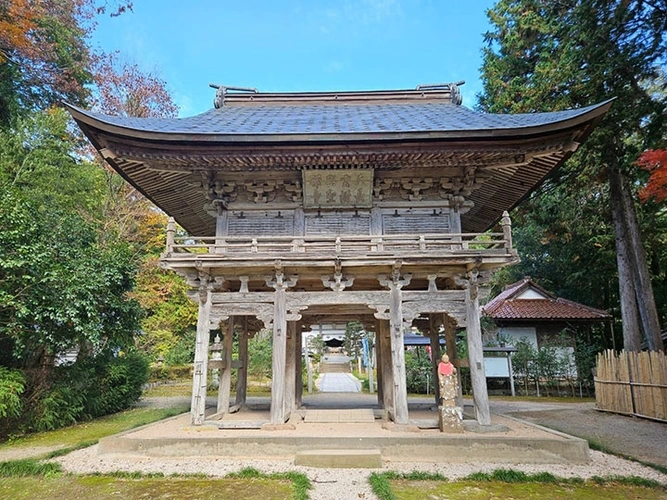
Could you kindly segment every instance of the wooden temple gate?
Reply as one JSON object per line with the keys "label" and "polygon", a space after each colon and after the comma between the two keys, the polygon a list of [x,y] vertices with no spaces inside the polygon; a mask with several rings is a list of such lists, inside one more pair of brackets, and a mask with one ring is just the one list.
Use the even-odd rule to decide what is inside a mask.
{"label": "wooden temple gate", "polygon": [[[509,216],[502,218],[503,233],[421,235],[396,237],[320,236],[311,243],[310,238],[252,238],[220,236],[213,238],[176,237],[176,224],[171,220],[168,230],[168,246],[162,264],[189,276],[193,287],[198,287],[199,317],[191,418],[195,424],[204,423],[210,331],[220,326],[223,332],[224,358],[216,413],[212,418],[222,418],[230,409],[231,335],[234,318],[255,319],[273,332],[271,423],[282,424],[300,404],[301,330],[330,317],[360,320],[376,332],[378,369],[378,403],[396,423],[408,424],[408,414],[403,335],[415,322],[432,337],[434,345],[439,346],[440,327],[445,325],[452,353],[454,327],[467,327],[471,373],[478,419],[483,426],[490,423],[482,355],[481,331],[479,323],[479,287],[484,288],[493,269],[515,261],[517,256],[512,248]],[[240,373],[247,369],[247,359],[241,353],[239,362]],[[248,332],[244,329],[239,338],[246,342]],[[239,393],[236,405],[246,398]],[[248,352],[239,343],[239,353]]]}
{"label": "wooden temple gate", "polygon": [[[454,328],[466,328],[476,416],[482,426],[490,423],[482,350],[479,303],[495,270],[519,260],[512,244],[508,212],[574,151],[609,107],[609,103],[571,111],[506,116],[477,113],[461,106],[459,90],[454,83],[395,91],[283,94],[248,92],[219,87],[213,110],[191,118],[146,120],[98,115],[70,107],[71,114],[107,162],[188,232],[179,236],[174,221],[170,222],[161,265],[186,277],[199,306],[192,400],[192,423],[204,423],[208,368],[214,365],[221,368],[217,418],[230,411],[232,328],[240,327],[239,353],[247,352],[247,336],[263,326],[273,331],[271,424],[282,424],[300,404],[301,329],[328,320],[359,320],[376,331],[379,404],[397,424],[408,424],[403,332],[414,324],[429,333],[434,352],[439,350],[438,333],[444,325],[448,352],[454,352]],[[224,359],[209,362],[210,331],[221,327]],[[245,401],[246,360],[240,359],[236,406]]]}

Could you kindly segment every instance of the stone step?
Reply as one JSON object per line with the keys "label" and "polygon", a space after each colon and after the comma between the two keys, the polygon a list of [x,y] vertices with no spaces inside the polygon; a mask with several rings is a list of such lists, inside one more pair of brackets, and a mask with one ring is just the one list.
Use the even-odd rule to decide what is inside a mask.
{"label": "stone step", "polygon": [[325,449],[319,450],[315,450],[306,450],[297,452],[295,458],[295,465],[324,468],[382,468],[381,451],[376,449],[362,450],[336,449]]}
{"label": "stone step", "polygon": [[319,369],[320,373],[350,373],[350,367],[349,363],[327,363],[321,362]]}
{"label": "stone step", "polygon": [[310,409],[305,411],[304,420],[305,423],[375,423],[375,416],[372,409],[358,409],[324,410],[319,409],[311,410]]}

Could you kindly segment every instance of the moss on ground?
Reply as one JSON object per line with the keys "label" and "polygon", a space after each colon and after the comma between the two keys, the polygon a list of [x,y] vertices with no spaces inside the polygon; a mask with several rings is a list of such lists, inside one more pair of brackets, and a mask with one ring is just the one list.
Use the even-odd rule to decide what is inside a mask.
{"label": "moss on ground", "polygon": [[295,489],[290,479],[271,479],[267,478],[221,479],[181,477],[151,478],[126,478],[102,475],[98,476],[85,476],[64,475],[57,477],[22,477],[0,478],[0,499],[27,500],[46,498],[53,500],[70,500],[74,498],[84,498],[88,500],[99,500],[111,498],[192,499],[224,499],[237,498],[247,500],[282,500],[295,497]]}
{"label": "moss on ground", "polygon": [[651,488],[614,483],[598,484],[588,482],[581,484],[561,484],[484,482],[466,481],[446,482],[438,481],[425,481],[391,480],[390,486],[396,500],[420,500],[426,498],[433,500],[443,499],[452,500],[488,500],[514,498],[526,498],[543,500],[597,500],[601,498],[608,500],[662,500],[667,499],[667,492],[663,489]]}
{"label": "moss on ground", "polygon": [[463,479],[449,483],[446,478],[426,475],[419,472],[405,474],[392,472],[374,473],[368,478],[374,492],[380,500],[419,500],[426,498],[433,500],[477,500],[515,498],[528,498],[542,500],[596,500],[600,498],[607,500],[650,500],[667,499],[667,486],[654,481],[634,476],[623,476],[593,477],[586,481],[580,478],[561,478],[548,473],[529,474],[511,469],[498,469],[490,473],[474,473]]}
{"label": "moss on ground", "polygon": [[43,448],[50,447],[68,449],[94,444],[101,438],[182,413],[188,409],[184,404],[175,407],[165,408],[136,408],[72,426],[52,431],[32,434],[14,439],[0,445],[0,450],[16,449],[36,447]]}

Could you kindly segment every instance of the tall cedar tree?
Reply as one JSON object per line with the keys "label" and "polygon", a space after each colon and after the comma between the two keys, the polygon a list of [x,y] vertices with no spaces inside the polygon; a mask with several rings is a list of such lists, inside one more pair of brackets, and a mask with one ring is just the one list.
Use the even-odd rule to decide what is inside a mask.
{"label": "tall cedar tree", "polygon": [[[659,81],[659,68],[667,55],[667,0],[613,0],[501,0],[487,13],[493,29],[484,35],[487,42],[482,69],[485,90],[479,100],[483,109],[495,112],[525,112],[557,110],[582,106],[615,98],[612,108],[586,143],[564,169],[545,184],[546,188],[533,199],[534,204],[539,204],[547,190],[559,190],[559,180],[565,178],[572,182],[571,188],[583,193],[587,183],[605,182],[604,190],[611,201],[606,223],[614,228],[625,349],[640,349],[642,331],[650,349],[662,349],[659,323],[644,248],[642,244],[630,181],[636,174],[634,164],[640,152],[662,138],[665,124],[666,94],[663,82],[661,92],[647,92],[647,86]],[[564,198],[569,202],[584,205],[590,200],[596,201],[594,191],[581,198]]]}

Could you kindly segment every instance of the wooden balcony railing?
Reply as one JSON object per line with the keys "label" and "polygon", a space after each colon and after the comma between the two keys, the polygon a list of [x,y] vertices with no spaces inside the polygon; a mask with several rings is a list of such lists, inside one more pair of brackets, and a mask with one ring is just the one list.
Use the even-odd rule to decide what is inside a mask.
{"label": "wooden balcony railing", "polygon": [[239,258],[245,254],[251,257],[256,254],[303,254],[315,256],[363,256],[405,254],[441,254],[474,251],[491,251],[496,254],[500,249],[504,253],[512,249],[511,224],[509,217],[506,213],[502,220],[503,233],[457,233],[410,235],[383,235],[313,236],[272,236],[250,237],[244,236],[222,237],[206,237],[176,236],[176,227],[174,221],[170,220],[167,232],[166,258],[189,256],[193,257],[210,254],[232,255]]}

